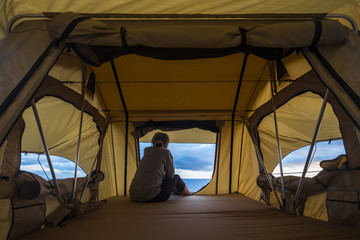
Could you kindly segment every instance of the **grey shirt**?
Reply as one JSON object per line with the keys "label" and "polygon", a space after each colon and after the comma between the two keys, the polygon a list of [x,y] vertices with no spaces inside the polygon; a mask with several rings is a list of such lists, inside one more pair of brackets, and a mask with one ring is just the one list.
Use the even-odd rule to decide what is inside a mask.
{"label": "grey shirt", "polygon": [[173,158],[170,152],[167,148],[161,147],[149,147],[144,149],[144,153],[129,189],[131,199],[135,201],[143,202],[151,200],[159,194],[161,190],[161,186],[163,178],[172,178],[174,175],[174,169]]}

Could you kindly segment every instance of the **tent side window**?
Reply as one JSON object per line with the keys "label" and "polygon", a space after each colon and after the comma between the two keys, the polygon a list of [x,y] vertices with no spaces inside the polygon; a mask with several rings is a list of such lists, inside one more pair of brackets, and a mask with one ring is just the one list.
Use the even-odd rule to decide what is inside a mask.
{"label": "tent side window", "polygon": [[[315,151],[311,158],[311,163],[308,169],[306,176],[309,177],[313,177],[317,175],[321,170],[323,170],[320,166],[320,162],[324,160],[329,160],[334,159],[343,154],[345,154],[345,150],[342,139],[338,140],[333,140],[327,141],[317,142],[315,147]],[[282,160],[284,176],[292,175],[300,177],[302,173],[307,155],[309,151],[310,145],[297,149],[290,153]],[[275,177],[280,177],[280,168],[279,163],[272,173]]]}
{"label": "tent side window", "polygon": [[[309,145],[311,144],[319,114],[323,100],[321,96],[312,92],[306,92],[291,99],[276,110],[279,136],[284,174],[298,176],[302,173],[309,150]],[[329,160],[337,157],[345,153],[343,142],[338,120],[331,105],[327,103],[314,150],[311,156],[311,163],[308,176],[315,176],[321,169],[318,163],[322,160]],[[268,172],[273,172],[275,175],[280,173],[276,139],[276,134],[274,124],[274,114],[270,113],[260,123],[258,129],[260,141],[260,147],[264,158],[264,162]]]}
{"label": "tent side window", "polygon": [[[77,152],[79,130],[81,111],[72,104],[56,97],[50,96],[45,96],[35,103],[37,108],[45,139],[57,179],[74,177],[75,166],[74,164]],[[25,129],[21,141],[21,166],[20,170],[24,170],[38,174],[47,180],[46,172],[50,180],[52,177],[49,170],[47,161],[35,118],[31,106],[24,111],[23,116],[25,124]],[[90,171],[99,146],[98,141],[100,133],[92,116],[84,112],[82,126],[81,141],[80,143],[78,177],[84,176]]]}
{"label": "tent side window", "polygon": [[[40,176],[47,180],[52,180],[52,175],[51,175],[49,166],[47,162],[46,156],[42,154],[28,153],[21,153],[21,161],[20,170],[30,172]],[[73,178],[74,176],[75,163],[65,158],[53,155],[50,155],[51,159],[57,179]],[[79,166],[78,168],[77,177],[85,177],[86,173]]]}

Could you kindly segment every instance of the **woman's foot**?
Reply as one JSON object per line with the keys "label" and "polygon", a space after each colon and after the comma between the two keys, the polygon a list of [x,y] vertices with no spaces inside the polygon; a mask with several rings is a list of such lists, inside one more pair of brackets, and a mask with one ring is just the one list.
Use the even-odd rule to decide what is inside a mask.
{"label": "woman's foot", "polygon": [[173,189],[173,193],[176,195],[182,195],[187,196],[191,195],[191,193],[185,184],[185,187],[183,191],[181,192],[180,192],[175,188]]}
{"label": "woman's foot", "polygon": [[186,196],[192,195],[191,194],[191,193],[187,187],[186,184],[184,190],[179,194]]}

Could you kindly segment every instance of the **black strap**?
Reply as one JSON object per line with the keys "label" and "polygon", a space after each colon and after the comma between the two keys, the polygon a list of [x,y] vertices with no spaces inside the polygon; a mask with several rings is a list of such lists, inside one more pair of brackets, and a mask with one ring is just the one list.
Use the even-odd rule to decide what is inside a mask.
{"label": "black strap", "polygon": [[312,43],[311,42],[311,46],[316,46],[316,43],[317,45],[319,41],[322,33],[322,25],[321,21],[314,21],[315,27],[315,31]]}
{"label": "black strap", "polygon": [[59,39],[59,41],[61,41],[68,37],[72,31],[73,31],[77,24],[85,20],[89,19],[89,17],[81,17],[79,18],[78,18],[72,21],[67,27],[62,34]]}
{"label": "black strap", "polygon": [[246,35],[247,31],[247,30],[241,27],[239,27],[239,30],[241,34],[241,38],[242,37],[240,46],[244,47],[246,45],[247,39]]}
{"label": "black strap", "polygon": [[120,29],[122,43],[123,47],[128,47],[128,45],[126,39],[126,29],[123,25]]}

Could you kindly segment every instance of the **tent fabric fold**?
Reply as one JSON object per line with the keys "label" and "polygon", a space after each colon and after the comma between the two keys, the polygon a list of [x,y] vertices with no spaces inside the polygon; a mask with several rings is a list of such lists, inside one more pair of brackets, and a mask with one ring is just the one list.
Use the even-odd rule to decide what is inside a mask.
{"label": "tent fabric fold", "polygon": [[[69,13],[65,13],[56,16],[50,23],[48,27],[49,31],[55,38],[60,39],[66,29],[74,28],[66,39],[63,40],[69,43],[78,43],[90,46],[107,46],[126,47],[143,46],[155,48],[186,48],[184,49],[195,48],[216,49],[237,47],[244,43],[254,47],[281,48],[294,48],[307,47],[311,45],[316,34],[316,25],[313,21],[289,23],[281,23],[256,26],[251,29],[247,29],[241,26],[227,26],[219,25],[205,26],[201,25],[197,26],[165,26],[133,29],[129,27],[123,26],[126,30],[125,32],[119,29],[115,29],[105,23],[95,20],[85,19],[80,15]],[[345,43],[348,37],[349,29],[338,22],[333,20],[320,20],[319,39],[316,44],[318,46],[326,46],[339,45]],[[68,27],[76,21],[77,25]],[[245,39],[241,34],[246,34]],[[241,41],[246,39],[246,43]]]}
{"label": "tent fabric fold", "polygon": [[159,129],[163,131],[174,131],[182,129],[197,128],[210,131],[215,133],[219,133],[219,129],[215,121],[179,121],[155,122],[150,120],[150,121],[143,123],[137,123],[135,129],[136,130],[132,132],[133,137],[140,138],[144,136],[148,133],[156,129]]}

